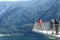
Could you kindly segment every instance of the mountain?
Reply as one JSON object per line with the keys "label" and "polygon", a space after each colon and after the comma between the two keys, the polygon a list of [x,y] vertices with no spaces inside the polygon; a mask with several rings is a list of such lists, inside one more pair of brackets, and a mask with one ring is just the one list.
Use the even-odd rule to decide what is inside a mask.
{"label": "mountain", "polygon": [[[35,22],[38,22],[36,21],[40,18],[43,18],[41,19],[45,22],[49,22],[51,20],[49,19],[56,18],[60,19],[59,17],[60,17],[59,13],[60,13],[59,9],[60,11],[59,5],[59,3],[60,5],[59,0],[30,0],[32,1],[28,1],[16,2],[0,2],[0,4],[3,4],[1,5],[0,6],[0,33],[11,33],[9,34],[16,33],[25,33],[25,34],[30,32],[31,31],[33,27]],[[4,5],[5,4],[7,5]]]}

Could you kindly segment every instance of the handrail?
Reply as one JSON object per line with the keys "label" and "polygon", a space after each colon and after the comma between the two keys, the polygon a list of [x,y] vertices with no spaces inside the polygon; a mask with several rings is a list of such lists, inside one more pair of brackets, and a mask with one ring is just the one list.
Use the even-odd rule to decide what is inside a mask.
{"label": "handrail", "polygon": [[[46,30],[48,34],[48,31],[52,31],[50,30],[51,28],[50,27],[50,23],[48,22],[44,22],[42,26],[43,31],[45,31]],[[38,28],[40,28],[37,22],[34,24],[33,30],[38,30],[42,31],[42,30]],[[55,32],[55,25],[58,25],[59,26],[58,31],[60,31],[60,24],[53,24],[53,28]]]}

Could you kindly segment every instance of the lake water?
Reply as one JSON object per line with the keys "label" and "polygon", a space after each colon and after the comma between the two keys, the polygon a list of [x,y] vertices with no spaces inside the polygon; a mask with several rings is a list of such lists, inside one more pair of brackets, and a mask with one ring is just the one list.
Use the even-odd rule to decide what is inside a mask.
{"label": "lake water", "polygon": [[45,35],[42,35],[35,33],[30,33],[32,34],[23,35],[19,34],[21,35],[14,35],[10,36],[0,37],[0,40],[47,40],[47,37],[43,36]]}

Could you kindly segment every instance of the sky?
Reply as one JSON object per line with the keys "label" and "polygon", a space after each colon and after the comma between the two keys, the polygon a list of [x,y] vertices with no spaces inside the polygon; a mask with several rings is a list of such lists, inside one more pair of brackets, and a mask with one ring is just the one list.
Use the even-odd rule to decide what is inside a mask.
{"label": "sky", "polygon": [[29,1],[27,0],[0,0],[1,1]]}

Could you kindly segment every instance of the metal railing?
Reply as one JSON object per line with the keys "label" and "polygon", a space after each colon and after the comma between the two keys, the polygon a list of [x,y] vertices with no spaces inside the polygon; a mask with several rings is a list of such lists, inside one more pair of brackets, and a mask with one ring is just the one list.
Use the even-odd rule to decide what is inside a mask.
{"label": "metal railing", "polygon": [[[44,22],[42,26],[42,29],[42,30],[41,29],[41,28],[38,24],[37,21],[34,25],[33,30],[36,30],[42,31],[47,31],[48,34],[48,31],[51,31],[50,23],[48,22]],[[55,26],[58,26],[58,31],[60,31],[60,24],[53,24],[53,30],[56,31],[55,28]]]}

